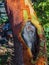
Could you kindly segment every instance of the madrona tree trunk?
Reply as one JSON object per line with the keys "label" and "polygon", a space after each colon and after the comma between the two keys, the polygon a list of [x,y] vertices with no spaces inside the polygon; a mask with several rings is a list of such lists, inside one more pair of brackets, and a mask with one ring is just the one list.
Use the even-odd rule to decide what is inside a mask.
{"label": "madrona tree trunk", "polygon": [[45,56],[46,56],[46,52],[45,39],[43,29],[38,20],[34,10],[31,4],[30,0],[5,0],[5,7],[7,14],[9,18],[9,21],[11,25],[13,33],[14,41],[15,55],[15,65],[46,65],[46,62],[47,60]]}

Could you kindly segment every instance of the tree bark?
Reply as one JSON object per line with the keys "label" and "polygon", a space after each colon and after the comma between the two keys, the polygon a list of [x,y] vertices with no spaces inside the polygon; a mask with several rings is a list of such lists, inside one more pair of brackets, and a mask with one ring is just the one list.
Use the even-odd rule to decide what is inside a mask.
{"label": "tree bark", "polygon": [[23,57],[22,46],[19,41],[17,37],[18,36],[13,35],[14,37],[13,36],[14,40],[14,44],[15,54],[15,60],[14,58],[15,64],[13,65],[24,65],[23,61]]}
{"label": "tree bark", "polygon": [[[21,43],[19,41],[16,35],[15,35],[15,30],[14,30],[15,27],[13,26],[13,23],[14,21],[13,21],[13,12],[10,10],[6,0],[5,0],[4,4],[5,4],[5,9],[6,9],[7,15],[9,19],[9,22],[10,22],[12,29],[13,32],[13,39],[14,39],[14,48],[15,50],[14,50],[14,65],[24,65],[24,63],[23,63],[23,50],[22,50],[22,46]],[[12,22],[13,21],[13,22]],[[17,31],[17,30],[16,30]]]}
{"label": "tree bark", "polygon": [[[14,48],[15,48],[15,65],[46,65],[46,62],[47,60],[46,60],[45,53],[46,53],[45,51],[47,50],[45,48],[46,46],[45,46],[45,37],[44,38],[43,29],[42,26],[40,24],[36,15],[35,11],[34,10],[31,4],[31,2],[29,0],[5,0],[5,8],[6,8],[6,11],[9,18],[9,22],[10,22],[12,29],[13,32],[13,37],[14,37]],[[43,43],[43,46],[41,50],[43,55],[41,56],[42,55],[38,56],[38,58],[35,63],[34,63],[30,61],[33,61],[33,54],[31,52],[30,48],[27,46],[24,40],[22,39],[21,34],[23,28],[24,26],[28,21],[31,21],[32,24],[35,25],[36,28],[37,28],[37,31],[40,39],[40,44]],[[41,53],[40,50],[39,53]],[[41,48],[41,47],[40,47]],[[44,52],[43,52],[44,51]]]}

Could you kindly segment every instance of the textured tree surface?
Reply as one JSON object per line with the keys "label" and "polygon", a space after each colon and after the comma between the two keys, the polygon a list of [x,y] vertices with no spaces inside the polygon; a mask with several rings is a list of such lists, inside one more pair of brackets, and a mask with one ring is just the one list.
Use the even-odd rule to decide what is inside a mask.
{"label": "textured tree surface", "polygon": [[[47,61],[46,56],[46,50],[45,39],[43,29],[39,22],[35,12],[32,6],[30,1],[28,0],[5,0],[5,6],[7,14],[9,18],[10,23],[13,31],[14,42],[15,52],[15,65],[46,65],[47,64],[46,61]],[[33,42],[32,40],[34,40],[31,38],[32,36],[28,33],[31,33],[27,31],[30,31],[31,28],[31,31],[33,32],[35,31],[33,30],[32,29],[34,29],[35,26],[36,30],[37,29],[35,32],[37,32],[37,33],[39,37],[38,39],[38,36],[36,40],[35,39],[36,42],[32,43],[31,42]],[[38,54],[35,60],[33,59],[35,54],[35,57],[37,52]],[[31,46],[28,44],[29,42],[32,44],[34,45],[32,45],[33,47],[32,49]],[[31,41],[27,42],[29,41],[27,41],[26,42],[26,36],[27,38],[27,40],[29,40]],[[26,35],[30,36],[30,37],[30,39],[27,37]],[[27,32],[24,33],[23,33],[25,30],[25,28]],[[28,22],[32,23],[30,24],[26,23]],[[40,39],[40,42],[37,42],[38,40],[39,41]],[[34,25],[34,26],[33,28],[33,26],[30,25]],[[36,45],[34,48],[35,43]],[[39,43],[39,47],[38,45]]]}

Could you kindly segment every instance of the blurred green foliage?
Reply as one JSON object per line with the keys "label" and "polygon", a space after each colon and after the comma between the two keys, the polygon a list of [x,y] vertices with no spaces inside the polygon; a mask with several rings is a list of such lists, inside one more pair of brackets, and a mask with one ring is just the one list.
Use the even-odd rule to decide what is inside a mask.
{"label": "blurred green foliage", "polygon": [[0,0],[0,24],[2,24],[8,21],[8,18],[5,10],[4,3],[3,4],[4,0]]}
{"label": "blurred green foliage", "polygon": [[42,24],[43,25],[49,22],[49,0],[36,0],[36,2],[34,2],[34,8],[40,21]]}
{"label": "blurred green foliage", "polygon": [[0,24],[2,24],[8,21],[8,18],[6,17],[0,17]]}
{"label": "blurred green foliage", "polygon": [[49,23],[48,23],[44,25],[43,25],[45,33],[46,40],[47,50],[48,62],[49,65]]}
{"label": "blurred green foliage", "polygon": [[5,55],[0,55],[0,65],[6,65],[7,60],[10,54],[8,51]]}

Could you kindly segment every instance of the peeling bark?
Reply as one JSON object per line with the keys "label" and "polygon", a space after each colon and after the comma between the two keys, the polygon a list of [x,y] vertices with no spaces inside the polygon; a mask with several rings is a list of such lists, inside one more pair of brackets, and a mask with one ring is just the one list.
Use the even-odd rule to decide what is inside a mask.
{"label": "peeling bark", "polygon": [[[46,57],[45,57],[45,52],[43,53],[43,51],[44,49],[47,50],[45,49],[45,42],[44,41],[45,41],[45,38],[43,33],[45,33],[43,32],[43,29],[38,20],[38,18],[37,18],[36,14],[33,8],[33,9],[29,0],[5,0],[5,8],[6,8],[6,11],[9,18],[9,22],[10,22],[12,29],[13,32],[13,37],[14,37],[14,48],[15,48],[15,65],[46,65]],[[42,56],[38,56],[38,58],[35,63],[33,63],[33,57],[34,56],[31,51],[30,48],[27,46],[24,40],[22,39],[21,33],[23,28],[23,29],[27,21],[31,21],[31,23],[37,28],[37,31],[40,39],[40,44],[43,43],[44,46],[42,47],[42,53],[43,53],[43,55]],[[39,51],[40,54],[40,51]],[[32,62],[31,62],[32,59]],[[26,16],[27,15],[27,16]],[[40,48],[39,48],[40,49]],[[44,56],[43,55],[44,55]]]}

